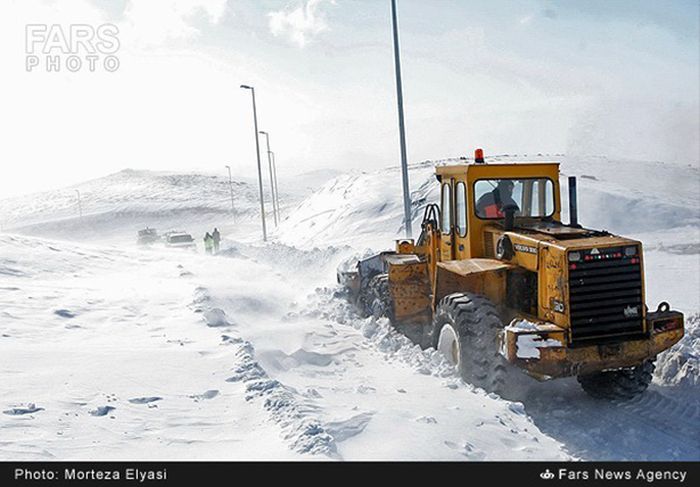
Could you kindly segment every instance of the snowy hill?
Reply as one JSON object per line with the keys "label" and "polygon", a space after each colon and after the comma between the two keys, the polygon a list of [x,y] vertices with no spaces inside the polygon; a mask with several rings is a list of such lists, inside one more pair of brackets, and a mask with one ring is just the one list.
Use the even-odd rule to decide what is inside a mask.
{"label": "snowy hill", "polygon": [[[71,218],[78,215],[78,202],[76,190],[80,191],[83,213],[87,215],[108,212],[123,213],[140,211],[154,213],[186,209],[208,208],[213,210],[230,211],[230,192],[227,178],[211,175],[156,172],[126,169],[117,173],[59,190],[27,195],[3,200],[3,216],[7,226],[25,225],[64,218]],[[255,198],[254,189],[245,183],[234,181],[233,186],[237,198],[245,203],[242,208],[248,209],[248,202]]]}
{"label": "snowy hill", "polygon": [[[156,227],[162,231],[183,229],[199,234],[214,226],[222,227],[245,224],[257,218],[259,207],[257,186],[246,181],[233,181],[235,213],[231,211],[231,197],[228,177],[197,173],[176,173],[126,170],[64,189],[1,200],[3,228],[24,234],[78,240],[133,242],[136,230],[147,226]],[[80,192],[83,217],[79,217],[78,197],[76,190]],[[265,192],[270,212],[269,193]]]}

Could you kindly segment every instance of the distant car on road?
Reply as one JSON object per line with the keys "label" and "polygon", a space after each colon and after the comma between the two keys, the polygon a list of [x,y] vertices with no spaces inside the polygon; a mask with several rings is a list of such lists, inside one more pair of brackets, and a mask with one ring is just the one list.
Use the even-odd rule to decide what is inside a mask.
{"label": "distant car on road", "polygon": [[165,236],[165,243],[166,247],[175,248],[196,249],[196,244],[193,238],[189,233],[183,232],[178,231],[176,232],[168,232]]}
{"label": "distant car on road", "polygon": [[149,245],[157,242],[160,238],[158,234],[156,229],[147,227],[144,229],[138,231],[137,243],[140,245]]}

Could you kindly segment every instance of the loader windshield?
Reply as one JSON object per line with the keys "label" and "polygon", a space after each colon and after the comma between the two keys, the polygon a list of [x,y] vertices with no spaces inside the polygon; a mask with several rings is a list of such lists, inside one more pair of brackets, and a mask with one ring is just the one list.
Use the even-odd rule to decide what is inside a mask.
{"label": "loader windshield", "polygon": [[547,178],[527,178],[523,179],[485,179],[476,181],[474,185],[474,200],[476,216],[482,219],[500,219],[505,217],[504,208],[513,205],[516,209],[515,216],[542,218],[551,216],[554,212],[554,186],[551,180]]}

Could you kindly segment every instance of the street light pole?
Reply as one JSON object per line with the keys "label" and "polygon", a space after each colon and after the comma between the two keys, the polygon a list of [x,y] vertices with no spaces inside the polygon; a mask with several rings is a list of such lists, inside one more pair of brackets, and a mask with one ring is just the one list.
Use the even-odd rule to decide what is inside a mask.
{"label": "street light pole", "polygon": [[267,242],[267,234],[265,216],[264,199],[263,194],[262,175],[259,144],[257,116],[255,94],[254,87],[246,85],[241,85],[240,87],[251,91],[252,96],[255,138],[257,162],[258,178],[260,198],[261,215],[263,236],[263,241]]}
{"label": "street light pole", "polygon": [[268,160],[269,165],[270,181],[271,196],[273,207],[273,214],[276,227],[278,224],[278,210],[276,202],[274,179],[272,162],[270,146],[269,137],[269,133],[263,131],[258,132],[265,136],[266,140]]}
{"label": "street light pole", "polygon": [[274,182],[276,201],[278,213],[278,218],[281,222],[281,213],[279,199],[278,183],[277,179],[276,162],[275,153],[271,151],[272,165],[274,177]]}
{"label": "street light pole", "polygon": [[401,158],[402,178],[404,206],[404,213],[406,233],[406,238],[412,238],[411,204],[408,173],[405,128],[403,102],[403,95],[401,73],[398,28],[396,0],[391,0],[393,36],[397,97]]}
{"label": "street light pole", "polygon": [[224,166],[228,169],[229,181],[230,191],[231,205],[234,223],[235,223],[235,214],[234,195],[232,183],[232,178],[231,169],[229,165]]}
{"label": "street light pole", "polygon": [[80,191],[77,189],[75,189],[76,194],[77,192],[78,203],[79,215],[82,220],[83,215],[82,211],[81,198]]}

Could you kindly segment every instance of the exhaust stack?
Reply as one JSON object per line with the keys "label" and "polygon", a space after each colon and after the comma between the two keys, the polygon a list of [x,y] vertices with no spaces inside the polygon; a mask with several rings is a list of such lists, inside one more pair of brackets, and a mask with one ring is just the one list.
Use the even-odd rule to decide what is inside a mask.
{"label": "exhaust stack", "polygon": [[570,226],[578,228],[580,226],[578,222],[578,216],[577,193],[577,181],[575,176],[571,176],[568,178],[569,198],[569,208]]}

